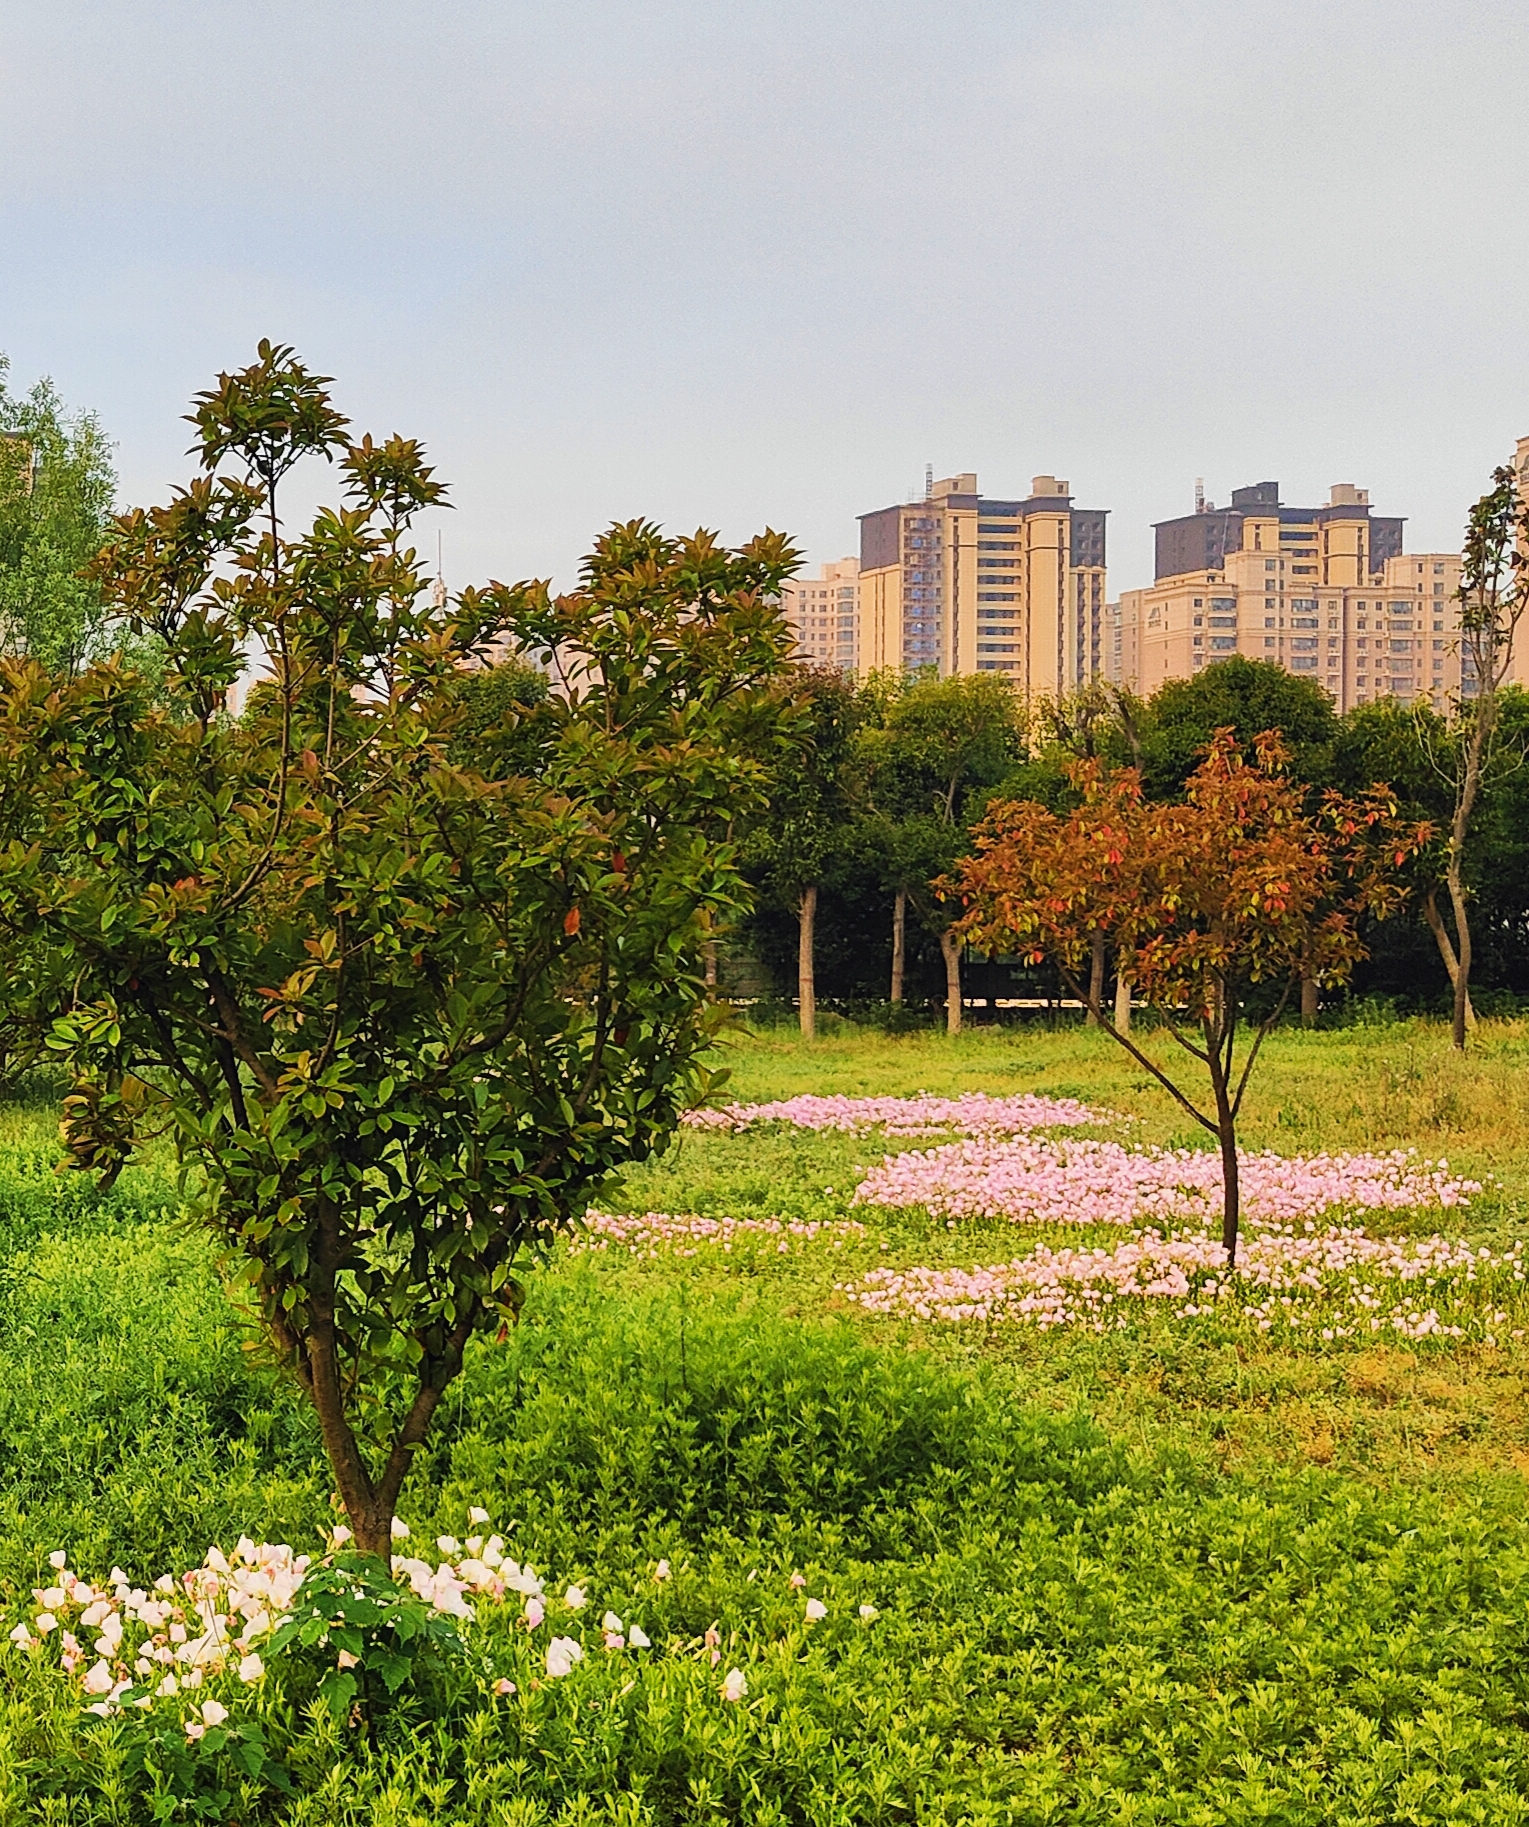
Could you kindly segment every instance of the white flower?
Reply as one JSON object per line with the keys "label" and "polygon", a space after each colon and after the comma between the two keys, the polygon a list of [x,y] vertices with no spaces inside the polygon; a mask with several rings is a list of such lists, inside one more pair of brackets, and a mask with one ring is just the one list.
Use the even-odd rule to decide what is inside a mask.
{"label": "white flower", "polygon": [[186,1721],[184,1729],[188,1739],[194,1742],[203,1736],[206,1728],[200,1721],[193,1719]]}
{"label": "white flower", "polygon": [[240,1660],[238,1667],[239,1678],[242,1682],[249,1684],[260,1680],[265,1672],[262,1658],[256,1653],[251,1653]]}
{"label": "white flower", "polygon": [[859,1617],[866,1622],[874,1621],[879,1615],[878,1609],[870,1603],[862,1603],[859,1608]]}
{"label": "white flower", "polygon": [[807,1622],[816,1622],[827,1616],[827,1607],[820,1599],[810,1598],[806,1601],[805,1614]]}
{"label": "white flower", "polygon": [[103,1659],[98,1661],[87,1671],[82,1683],[85,1692],[93,1695],[108,1693],[114,1684],[109,1664]]}
{"label": "white flower", "polygon": [[342,1671],[359,1665],[360,1657],[340,1649],[337,1655],[337,1665]]}
{"label": "white flower", "polygon": [[721,1693],[724,1700],[731,1702],[739,1702],[746,1696],[748,1689],[746,1677],[740,1669],[734,1668],[729,1670],[721,1685]]}
{"label": "white flower", "polygon": [[215,1727],[224,1723],[228,1717],[227,1709],[214,1698],[204,1701],[201,1707],[201,1717],[207,1727]]}
{"label": "white flower", "polygon": [[174,1674],[167,1674],[158,1685],[156,1692],[160,1698],[173,1698],[179,1691],[179,1685]]}
{"label": "white flower", "polygon": [[659,1560],[654,1570],[653,1577],[655,1581],[662,1582],[671,1578],[671,1570],[670,1563],[667,1558]]}
{"label": "white flower", "polygon": [[67,1564],[67,1553],[61,1549],[50,1553],[48,1559],[50,1566],[56,1571],[62,1571]]}
{"label": "white flower", "polygon": [[436,1545],[440,1553],[448,1557],[457,1555],[460,1551],[460,1545],[455,1537],[443,1535],[437,1538]]}
{"label": "white flower", "polygon": [[578,1642],[570,1638],[554,1637],[548,1647],[546,1654],[546,1667],[549,1678],[557,1679],[567,1675],[576,1663],[583,1659],[583,1651]]}
{"label": "white flower", "polygon": [[608,1632],[621,1633],[625,1628],[621,1619],[613,1612],[608,1610],[604,1615],[601,1627],[603,1631]]}
{"label": "white flower", "polygon": [[396,1516],[392,1519],[391,1528],[392,1539],[397,1540],[407,1539],[410,1533],[407,1524]]}
{"label": "white flower", "polygon": [[488,1510],[475,1506],[469,1510],[469,1522],[475,1525],[487,1525],[490,1519]]}
{"label": "white flower", "polygon": [[32,1647],[35,1641],[31,1635],[25,1623],[16,1625],[9,1635],[9,1640],[25,1650]]}
{"label": "white flower", "polygon": [[352,1539],[352,1531],[346,1524],[337,1524],[332,1533],[332,1540],[336,1546],[340,1546]]}
{"label": "white flower", "polygon": [[639,1626],[634,1625],[629,1630],[627,1634],[628,1645],[633,1648],[646,1648],[651,1646],[651,1640]]}
{"label": "white flower", "polygon": [[567,1589],[564,1596],[565,1602],[570,1609],[578,1610],[583,1608],[587,1602],[586,1594],[580,1586],[570,1585]]}
{"label": "white flower", "polygon": [[57,1628],[57,1619],[50,1611],[43,1611],[37,1615],[35,1622],[37,1630],[45,1635]]}

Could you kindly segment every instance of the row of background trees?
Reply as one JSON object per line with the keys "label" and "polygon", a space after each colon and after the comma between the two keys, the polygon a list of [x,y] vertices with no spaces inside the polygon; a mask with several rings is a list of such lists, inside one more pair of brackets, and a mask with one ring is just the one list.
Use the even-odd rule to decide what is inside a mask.
{"label": "row of background trees", "polygon": [[[1440,716],[1427,707],[1378,702],[1339,716],[1320,687],[1269,664],[1237,658],[1165,686],[1149,701],[1101,684],[1027,710],[1000,675],[854,679],[806,668],[791,682],[812,737],[775,768],[770,810],[743,838],[757,909],[730,949],[732,976],[797,1003],[803,1028],[812,1031],[819,998],[838,1008],[880,1005],[916,1020],[943,1004],[948,1026],[960,1025],[963,975],[968,995],[1061,993],[1051,970],[995,966],[966,953],[952,930],[960,912],[935,887],[971,850],[972,830],[998,801],[1035,800],[1058,812],[1075,804],[1067,764],[1079,758],[1138,768],[1149,800],[1177,800],[1217,729],[1228,727],[1245,746],[1264,730],[1282,731],[1293,776],[1314,795],[1389,782],[1407,816],[1430,822],[1435,839],[1410,869],[1407,914],[1368,933],[1370,956],[1355,972],[1353,991],[1424,1009],[1454,1003],[1461,1028],[1473,1022],[1476,1007],[1529,996],[1529,701],[1513,687],[1490,693],[1489,715]],[[22,394],[8,389],[9,362],[0,354],[0,652],[29,656],[68,676],[125,636],[120,625],[105,635],[100,591],[88,568],[108,529],[115,483],[108,440],[93,413],[69,411],[46,379]],[[1473,669],[1489,685],[1504,671],[1505,643],[1523,594],[1517,479],[1502,470],[1466,525],[1467,562],[1478,584],[1465,618]],[[481,740],[504,743],[515,724],[499,713],[539,685],[526,667],[511,667],[476,697]],[[1463,938],[1469,953],[1473,999],[1459,969]]]}
{"label": "row of background trees", "polygon": [[[1399,1006],[1442,1011],[1453,1004],[1461,937],[1450,892],[1451,838],[1478,714],[1440,715],[1428,707],[1379,701],[1339,715],[1322,688],[1273,664],[1236,658],[1162,688],[1147,701],[1102,683],[1028,709],[1000,676],[849,679],[831,671],[803,670],[795,682],[815,738],[781,765],[769,811],[745,844],[758,904],[734,954],[734,970],[757,969],[780,998],[797,1000],[803,1029],[810,1032],[819,1000],[835,1008],[901,1007],[910,1021],[943,1004],[948,1027],[960,1025],[962,973],[968,997],[1065,995],[1050,967],[991,962],[960,946],[952,930],[962,911],[935,887],[972,850],[972,832],[997,802],[1033,800],[1061,813],[1078,803],[1068,764],[1080,758],[1139,770],[1149,800],[1177,801],[1219,728],[1249,749],[1263,731],[1282,732],[1292,776],[1314,804],[1328,789],[1350,794],[1389,783],[1404,817],[1429,823],[1433,839],[1407,866],[1408,901],[1400,916],[1365,928],[1369,956],[1356,969],[1349,994],[1392,997]],[[1494,697],[1494,725],[1458,853],[1476,990],[1465,1016],[1529,995],[1529,697],[1508,685]]]}

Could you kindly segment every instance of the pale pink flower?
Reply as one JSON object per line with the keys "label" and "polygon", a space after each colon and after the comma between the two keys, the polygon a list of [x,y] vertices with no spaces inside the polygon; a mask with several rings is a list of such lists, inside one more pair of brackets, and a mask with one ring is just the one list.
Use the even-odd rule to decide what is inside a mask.
{"label": "pale pink flower", "polygon": [[671,1578],[671,1571],[670,1562],[665,1558],[658,1561],[653,1573],[653,1579],[657,1582],[663,1582]]}
{"label": "pale pink flower", "polygon": [[583,1659],[583,1650],[577,1641],[570,1638],[554,1636],[546,1650],[546,1668],[549,1678],[558,1679],[567,1675],[576,1664]]}
{"label": "pale pink flower", "polygon": [[220,1726],[228,1719],[227,1708],[215,1699],[208,1699],[202,1703],[200,1711],[204,1724],[209,1727]]}
{"label": "pale pink flower", "polygon": [[497,1696],[504,1697],[512,1695],[517,1691],[515,1683],[507,1678],[501,1677],[494,1682],[492,1691]]}
{"label": "pale pink flower", "polygon": [[583,1588],[577,1585],[570,1585],[567,1589],[564,1596],[564,1602],[570,1609],[579,1610],[586,1605],[587,1599]]}
{"label": "pale pink flower", "polygon": [[103,1658],[95,1663],[85,1674],[82,1683],[85,1692],[92,1694],[103,1694],[109,1692],[113,1685],[113,1679],[109,1663]]}
{"label": "pale pink flower", "polygon": [[744,1699],[748,1691],[748,1684],[744,1674],[739,1668],[732,1668],[724,1678],[721,1688],[722,1699],[736,1704]]}
{"label": "pale pink flower", "polygon": [[347,1670],[359,1665],[360,1657],[342,1649],[337,1653],[337,1665],[340,1670]]}
{"label": "pale pink flower", "polygon": [[822,1601],[816,1598],[810,1598],[806,1601],[805,1610],[805,1617],[808,1622],[814,1622],[819,1621],[827,1616],[827,1607]]}
{"label": "pale pink flower", "polygon": [[545,1608],[542,1600],[538,1597],[532,1597],[525,1600],[524,1611],[524,1616],[528,1629],[535,1630],[545,1618]]}

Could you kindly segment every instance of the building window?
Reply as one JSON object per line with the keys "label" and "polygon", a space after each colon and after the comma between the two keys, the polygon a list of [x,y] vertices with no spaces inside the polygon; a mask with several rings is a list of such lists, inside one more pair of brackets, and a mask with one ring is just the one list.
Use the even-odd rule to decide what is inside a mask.
{"label": "building window", "polygon": [[1017,595],[1014,591],[1004,592],[987,592],[979,591],[977,597],[978,603],[1014,603],[1017,599]]}
{"label": "building window", "polygon": [[1276,645],[1275,637],[1271,636],[1265,636],[1263,645],[1267,649],[1273,649]]}
{"label": "building window", "polygon": [[1212,635],[1210,639],[1210,647],[1214,650],[1235,650],[1237,646],[1237,640],[1235,636],[1222,636]]}
{"label": "building window", "polygon": [[1267,615],[1264,620],[1264,627],[1271,628],[1276,625],[1275,618]]}
{"label": "building window", "polygon": [[1292,670],[1305,671],[1312,671],[1316,670],[1318,663],[1315,656],[1296,655],[1291,658],[1290,663]]}

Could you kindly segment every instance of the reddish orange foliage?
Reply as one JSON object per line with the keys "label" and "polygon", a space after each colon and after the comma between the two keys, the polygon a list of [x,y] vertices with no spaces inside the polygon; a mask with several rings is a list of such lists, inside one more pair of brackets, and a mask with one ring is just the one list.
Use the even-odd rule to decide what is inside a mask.
{"label": "reddish orange foliage", "polygon": [[[980,948],[1054,962],[1075,994],[1084,999],[1091,950],[1101,935],[1138,999],[1164,1013],[1174,1038],[1208,1070],[1213,1098],[1207,1112],[1097,1006],[1100,1023],[1221,1143],[1225,1192],[1223,1240],[1234,1258],[1239,1224],[1235,1126],[1258,1048],[1299,980],[1341,984],[1366,952],[1357,925],[1362,913],[1384,918],[1404,896],[1394,872],[1429,839],[1428,827],[1398,821],[1395,802],[1384,788],[1351,800],[1329,792],[1314,811],[1283,771],[1287,754],[1275,732],[1257,737],[1253,762],[1240,755],[1230,729],[1221,729],[1188,784],[1185,803],[1148,803],[1135,770],[1105,771],[1096,760],[1075,762],[1071,776],[1083,802],[1065,818],[1031,801],[995,805],[976,833],[977,852],[943,888],[966,907],[956,930]],[[1234,1059],[1238,1027],[1254,985],[1268,985],[1240,1067]]]}

